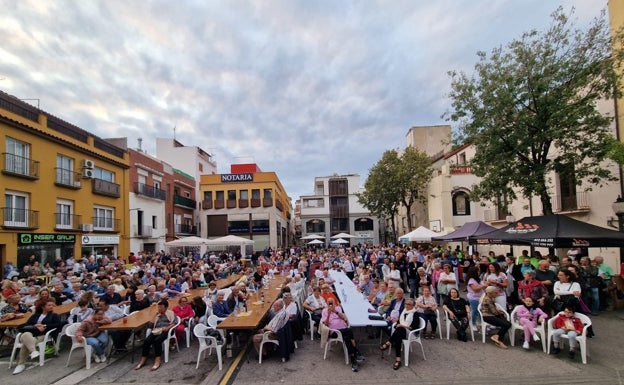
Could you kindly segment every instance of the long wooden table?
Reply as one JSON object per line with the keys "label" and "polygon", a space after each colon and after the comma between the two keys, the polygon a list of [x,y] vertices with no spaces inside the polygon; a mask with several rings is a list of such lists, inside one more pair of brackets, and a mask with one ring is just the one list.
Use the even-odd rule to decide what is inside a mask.
{"label": "long wooden table", "polygon": [[[269,288],[264,288],[256,293],[246,301],[247,309],[247,313],[242,315],[238,315],[233,312],[217,326],[218,329],[235,330],[247,330],[256,329],[269,311],[274,301],[279,297],[283,283],[287,277],[277,275],[271,282]],[[264,303],[261,302],[261,291],[264,292],[265,299]]]}
{"label": "long wooden table", "polygon": [[233,285],[234,284],[242,277],[242,274],[233,274],[229,276],[228,277],[216,280],[217,289],[221,289],[226,288]]}
{"label": "long wooden table", "polygon": [[[23,317],[13,319],[0,322],[0,328],[14,328],[22,326],[26,323],[33,313],[29,311],[29,312],[25,313]],[[69,303],[55,306],[53,311],[57,314],[62,315],[66,315],[70,313],[73,308],[77,306],[77,301]]]}

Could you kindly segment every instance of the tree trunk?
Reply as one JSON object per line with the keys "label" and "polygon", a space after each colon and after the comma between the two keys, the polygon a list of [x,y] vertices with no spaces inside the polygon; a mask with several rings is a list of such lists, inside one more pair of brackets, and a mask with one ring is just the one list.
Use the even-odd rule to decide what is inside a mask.
{"label": "tree trunk", "polygon": [[543,215],[552,215],[553,213],[553,209],[551,199],[546,189],[544,189],[540,194],[540,200],[542,204],[543,211]]}

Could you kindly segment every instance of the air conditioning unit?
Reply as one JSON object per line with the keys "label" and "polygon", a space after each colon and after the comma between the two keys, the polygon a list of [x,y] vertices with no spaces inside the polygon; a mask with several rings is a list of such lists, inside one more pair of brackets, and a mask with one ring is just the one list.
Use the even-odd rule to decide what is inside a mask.
{"label": "air conditioning unit", "polygon": [[82,167],[88,169],[93,169],[94,167],[94,161],[89,159],[84,159],[82,162]]}
{"label": "air conditioning unit", "polygon": [[93,224],[82,224],[81,226],[81,230],[84,232],[92,232],[93,230]]}
{"label": "air conditioning unit", "polygon": [[82,171],[82,177],[85,178],[93,178],[94,174],[94,170],[92,169],[84,168]]}

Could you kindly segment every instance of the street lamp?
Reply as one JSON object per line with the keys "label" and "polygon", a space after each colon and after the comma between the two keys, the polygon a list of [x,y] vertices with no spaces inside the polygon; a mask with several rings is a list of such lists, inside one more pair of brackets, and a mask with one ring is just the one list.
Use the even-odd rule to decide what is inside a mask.
{"label": "street lamp", "polygon": [[[618,229],[620,232],[624,232],[624,198],[618,195],[616,201],[612,204],[612,208],[618,218]],[[624,263],[624,247],[620,247],[620,263]]]}

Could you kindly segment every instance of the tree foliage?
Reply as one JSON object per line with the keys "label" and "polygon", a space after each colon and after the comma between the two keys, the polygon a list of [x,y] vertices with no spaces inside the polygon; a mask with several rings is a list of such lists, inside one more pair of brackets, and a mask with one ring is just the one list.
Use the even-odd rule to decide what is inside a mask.
{"label": "tree foliage", "polygon": [[[396,238],[395,218],[402,203],[410,211],[412,206],[417,202],[424,202],[426,198],[425,192],[432,175],[431,160],[426,154],[409,146],[402,155],[395,150],[387,150],[382,157],[370,170],[365,185],[365,191],[357,195],[360,203],[372,213],[381,218],[391,218],[394,236]],[[408,214],[408,228],[412,229],[411,218]]]}
{"label": "tree foliage", "polygon": [[[495,201],[504,194],[508,201],[517,199],[516,191],[526,198],[538,196],[542,203],[544,215],[553,213],[548,188],[553,171],[573,168],[576,183],[600,184],[614,179],[602,162],[607,156],[606,140],[611,136],[608,129],[613,117],[602,114],[597,107],[598,100],[611,98],[617,94],[618,73],[614,69],[621,65],[624,53],[612,49],[610,32],[604,12],[585,29],[576,29],[560,7],[552,15],[552,23],[545,32],[531,31],[505,46],[496,48],[488,55],[479,51],[474,76],[451,70],[452,88],[450,94],[452,108],[446,117],[459,124],[454,141],[461,143],[472,142],[476,148],[476,154],[471,163],[474,174],[481,177],[481,182],[473,188],[472,198]],[[622,33],[614,38],[621,39]]]}

